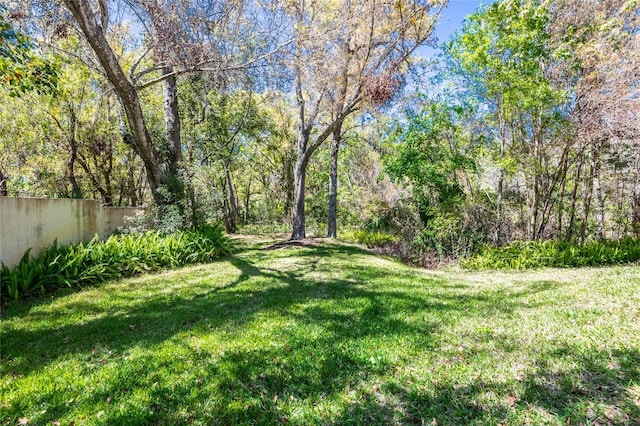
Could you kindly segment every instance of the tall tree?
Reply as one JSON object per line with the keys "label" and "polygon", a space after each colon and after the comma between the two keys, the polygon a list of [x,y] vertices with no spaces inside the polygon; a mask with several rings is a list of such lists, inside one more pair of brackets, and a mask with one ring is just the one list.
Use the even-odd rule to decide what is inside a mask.
{"label": "tall tree", "polygon": [[[574,137],[581,153],[576,162],[576,168],[570,204],[567,237],[572,239],[576,234],[582,241],[586,238],[588,224],[592,215],[595,220],[598,238],[605,238],[605,202],[606,180],[604,176],[605,160],[613,147],[621,146],[620,141],[638,140],[640,133],[638,86],[640,74],[640,5],[637,1],[619,0],[602,1],[592,0],[557,0],[552,3],[549,26],[550,46],[559,53],[562,61],[554,71],[554,78],[568,83],[574,100],[570,116]],[[635,200],[640,200],[640,180],[631,181],[631,194],[618,194],[630,199],[632,210],[631,216],[640,218],[639,203]],[[578,209],[579,199],[583,200],[581,218]]]}
{"label": "tall tree", "polygon": [[[498,176],[496,180],[495,213],[496,220],[495,241],[499,244],[504,238],[502,224],[505,219],[504,197],[509,183],[524,179],[526,200],[527,238],[539,239],[545,230],[554,200],[554,194],[566,170],[564,164],[572,141],[558,137],[558,126],[563,125],[563,119],[557,112],[567,100],[565,92],[557,88],[547,74],[547,66],[552,60],[552,53],[548,49],[547,27],[549,14],[546,3],[536,0],[504,0],[494,3],[469,17],[461,30],[445,48],[452,59],[452,68],[467,85],[472,95],[486,106],[487,118],[493,126],[492,139],[496,141]],[[560,152],[559,164],[549,164],[550,153],[557,148]]]}
{"label": "tall tree", "polygon": [[[268,48],[276,51],[280,48],[264,41],[263,17],[267,16],[259,2],[210,0],[71,0],[61,1],[72,17],[71,21],[83,35],[95,55],[98,65],[106,75],[121,103],[133,142],[144,163],[150,188],[156,203],[162,205],[176,201],[171,191],[178,179],[178,165],[181,155],[180,131],[176,92],[176,78],[182,74],[206,70],[217,74],[221,85],[227,82],[227,73],[241,71],[269,56]],[[136,31],[141,33],[146,51],[134,64],[125,64],[110,43],[109,29],[117,19],[135,20]],[[141,103],[141,90],[160,83],[164,85],[166,130],[164,138],[152,137]],[[33,0],[47,10],[55,8],[55,4]],[[25,16],[30,16],[31,9],[26,9]],[[29,8],[29,1],[22,8]],[[262,32],[256,29],[259,24]],[[52,27],[57,28],[58,21]],[[164,187],[170,191],[160,190]]]}
{"label": "tall tree", "polygon": [[306,235],[305,212],[305,182],[307,167],[313,153],[335,132],[339,133],[345,119],[361,108],[367,98],[374,99],[382,93],[397,79],[402,70],[403,61],[430,36],[437,15],[446,2],[438,1],[398,0],[393,2],[381,2],[374,0],[336,2],[329,0],[309,2],[304,0],[286,2],[283,7],[285,12],[293,20],[291,26],[295,33],[290,66],[293,74],[297,108],[297,155],[294,170],[294,206],[291,240],[302,239]]}

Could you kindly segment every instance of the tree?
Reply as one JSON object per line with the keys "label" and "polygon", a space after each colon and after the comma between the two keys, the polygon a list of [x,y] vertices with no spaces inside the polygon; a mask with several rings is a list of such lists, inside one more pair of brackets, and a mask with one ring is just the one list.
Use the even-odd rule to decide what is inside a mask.
{"label": "tree", "polygon": [[5,7],[0,4],[0,87],[6,89],[11,96],[18,96],[29,91],[35,91],[39,93],[51,93],[55,91],[58,81],[58,71],[59,65],[55,60],[38,55],[35,51],[36,47],[32,40],[28,35],[14,29],[11,23],[5,19]]}
{"label": "tree", "polygon": [[[464,209],[468,202],[467,198],[473,199],[473,190],[468,173],[474,173],[478,167],[474,159],[482,135],[474,134],[467,124],[474,111],[468,106],[451,106],[444,103],[433,103],[423,107],[420,112],[408,114],[406,124],[396,124],[387,140],[387,154],[384,160],[385,170],[395,181],[409,183],[421,223],[421,230],[418,237],[423,240],[426,247],[437,252],[442,257],[453,254],[458,255],[465,254],[477,244],[469,228],[479,228],[468,225],[473,221],[466,218]],[[445,242],[453,233],[457,234],[454,242]]]}
{"label": "tree", "polygon": [[[183,74],[207,70],[218,74],[223,85],[226,72],[244,69],[269,55],[263,50],[272,46],[259,43],[260,31],[249,32],[248,28],[263,20],[258,18],[265,15],[258,6],[245,7],[246,1],[184,0],[128,0],[121,2],[97,1],[98,8],[94,9],[91,0],[63,0],[63,3],[94,53],[99,65],[104,71],[121,103],[133,142],[144,163],[150,188],[157,205],[164,205],[177,202],[180,190],[179,177],[177,172],[181,154],[180,131],[175,78]],[[124,5],[130,12],[119,16],[136,17],[139,23],[138,29],[145,33],[146,52],[135,62],[125,67],[109,42],[110,15],[112,11]],[[162,141],[154,140],[149,131],[140,99],[141,90],[159,83],[164,85],[166,134]],[[246,48],[229,34],[245,34]],[[138,66],[148,61],[148,52],[153,52],[151,65],[138,70]]]}
{"label": "tree", "polygon": [[290,65],[293,75],[297,114],[297,152],[294,170],[294,210],[291,240],[305,238],[305,180],[307,167],[314,152],[333,134],[339,135],[345,119],[361,108],[367,98],[372,99],[384,92],[383,88],[401,72],[403,61],[430,36],[437,14],[446,2],[434,1],[399,1],[380,3],[374,0],[337,3],[329,0],[313,2],[287,2],[283,7],[286,14],[291,17],[294,36]]}
{"label": "tree", "polygon": [[[595,212],[596,232],[599,238],[605,238],[605,199],[606,195],[605,160],[611,155],[616,156],[614,148],[624,145],[624,141],[636,140],[640,134],[638,115],[638,88],[637,83],[640,78],[640,31],[640,5],[635,1],[620,0],[606,1],[594,1],[557,0],[552,3],[549,26],[550,44],[559,54],[562,60],[553,77],[569,85],[574,100],[569,118],[580,153],[576,161],[574,176],[570,193],[570,205],[566,237],[570,239],[577,235],[580,240],[586,239],[589,220]],[[629,194],[615,194],[630,199],[632,217],[635,224],[640,224],[640,180],[634,168],[630,168],[631,190]],[[578,206],[580,198],[582,206],[581,218]]]}
{"label": "tree", "polygon": [[[527,238],[538,239],[544,235],[555,198],[555,193],[566,172],[566,160],[572,145],[571,139],[561,137],[564,119],[558,112],[569,101],[565,92],[557,87],[548,75],[549,65],[553,60],[553,52],[549,51],[547,29],[549,14],[545,2],[534,0],[505,0],[494,3],[469,17],[462,28],[446,46],[446,52],[452,59],[451,68],[467,85],[474,97],[486,106],[486,117],[494,128],[489,140],[497,141],[496,159],[499,170],[496,186],[495,215],[496,219],[495,241],[500,244],[505,237],[502,224],[505,219],[504,198],[509,181],[515,184],[524,180],[526,205]],[[552,157],[558,160],[555,164],[549,162]]]}
{"label": "tree", "polygon": [[[0,4],[0,88],[5,90],[13,97],[22,95],[30,91],[35,91],[39,93],[50,93],[55,92],[58,82],[58,62],[50,58],[45,58],[34,54],[34,45],[30,37],[15,29],[5,18],[6,8]],[[0,166],[0,196],[8,196],[7,179],[5,166]]]}

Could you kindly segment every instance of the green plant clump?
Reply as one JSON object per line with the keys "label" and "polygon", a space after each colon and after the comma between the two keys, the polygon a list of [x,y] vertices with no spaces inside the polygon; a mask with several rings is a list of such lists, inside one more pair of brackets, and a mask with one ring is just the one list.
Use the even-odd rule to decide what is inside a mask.
{"label": "green plant clump", "polygon": [[103,241],[96,237],[86,244],[81,243],[67,246],[59,245],[56,241],[37,256],[31,256],[29,249],[23,256],[20,262],[11,268],[2,263],[0,271],[0,296],[3,301],[8,299],[15,300],[37,293],[42,293],[62,287],[82,287],[122,277],[129,277],[143,273],[190,264],[206,262],[230,252],[231,246],[230,241],[218,227],[206,227],[196,230],[176,232],[172,234],[162,235],[153,231],[138,234],[114,235]]}
{"label": "green plant clump", "polygon": [[592,241],[579,245],[575,243],[566,241],[522,242],[515,242],[503,247],[483,247],[476,255],[460,261],[461,266],[467,269],[524,269],[544,267],[573,267],[615,265],[633,262],[640,260],[640,239],[626,238],[621,240],[603,241]]}
{"label": "green plant clump", "polygon": [[390,234],[382,232],[372,232],[365,230],[354,230],[341,233],[340,238],[345,241],[362,244],[369,248],[382,247],[395,242],[396,238]]}

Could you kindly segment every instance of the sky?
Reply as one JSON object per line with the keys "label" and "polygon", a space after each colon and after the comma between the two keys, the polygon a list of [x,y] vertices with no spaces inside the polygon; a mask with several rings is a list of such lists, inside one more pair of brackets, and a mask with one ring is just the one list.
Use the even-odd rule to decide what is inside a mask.
{"label": "sky", "polygon": [[[482,5],[489,4],[496,0],[449,0],[447,5],[443,10],[435,27],[435,31],[439,43],[446,41],[454,32],[460,28],[464,19],[469,15],[473,13]],[[422,47],[417,50],[418,54],[423,57],[432,57],[438,52],[434,49],[429,47]]]}
{"label": "sky", "polygon": [[435,30],[440,42],[447,40],[461,25],[465,17],[476,11],[481,4],[486,4],[488,0],[449,0],[448,4],[441,14],[440,20],[436,25]]}

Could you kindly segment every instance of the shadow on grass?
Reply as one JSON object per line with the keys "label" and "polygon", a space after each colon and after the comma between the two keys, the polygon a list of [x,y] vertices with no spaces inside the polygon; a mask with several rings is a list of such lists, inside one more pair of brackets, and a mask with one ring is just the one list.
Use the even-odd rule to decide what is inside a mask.
{"label": "shadow on grass", "polygon": [[[68,306],[67,314],[87,313],[86,321],[37,329],[5,328],[2,339],[3,376],[16,378],[43,371],[53,363],[70,358],[80,358],[86,366],[78,374],[88,377],[110,368],[96,383],[88,383],[77,404],[102,415],[89,421],[98,424],[182,424],[196,422],[207,424],[428,424],[435,418],[438,424],[491,424],[512,420],[519,407],[532,407],[575,422],[607,422],[615,424],[638,424],[640,415],[632,397],[627,394],[627,384],[640,382],[638,351],[596,352],[578,356],[576,348],[566,347],[546,356],[572,356],[575,368],[559,373],[542,364],[510,389],[500,382],[444,383],[409,382],[398,371],[420,353],[436,350],[441,345],[440,334],[460,316],[508,315],[522,306],[522,299],[560,285],[549,280],[516,292],[489,291],[471,294],[441,278],[422,276],[409,270],[391,277],[385,266],[363,268],[357,262],[344,264],[339,279],[322,278],[333,267],[322,259],[373,255],[355,247],[325,245],[295,250],[296,264],[288,269],[260,268],[258,261],[273,255],[252,251],[203,267],[203,275],[216,268],[216,263],[229,262],[239,272],[229,283],[203,284],[201,290],[183,298],[160,292],[123,309],[118,303],[129,303],[131,294],[113,295],[113,309],[96,312],[91,300]],[[271,344],[251,347],[232,345],[221,352],[199,348],[175,335],[229,332],[229,339],[255,328],[258,315],[282,318],[284,325],[271,335]],[[48,408],[30,419],[36,424],[43,424],[63,416],[71,407],[55,395],[62,390],[51,385],[34,396],[34,404]],[[5,319],[28,318],[29,302],[5,312]],[[19,403],[0,408],[3,417],[16,419],[24,414]],[[44,324],[65,313],[53,311],[37,319]],[[609,412],[588,411],[594,401],[611,408]],[[156,353],[170,342],[173,357]],[[497,343],[516,351],[518,344],[506,340]],[[511,394],[518,396],[511,404],[504,398]],[[138,401],[136,394],[142,391],[146,395]],[[362,387],[371,381],[380,385]]]}

